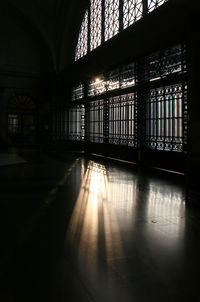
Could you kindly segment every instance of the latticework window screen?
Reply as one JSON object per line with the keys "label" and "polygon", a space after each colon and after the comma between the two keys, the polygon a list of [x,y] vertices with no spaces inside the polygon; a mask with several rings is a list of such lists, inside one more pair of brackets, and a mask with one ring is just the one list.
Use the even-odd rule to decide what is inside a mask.
{"label": "latticework window screen", "polygon": [[84,96],[84,86],[83,84],[79,84],[75,86],[72,91],[72,101],[78,100],[83,98]]}
{"label": "latticework window screen", "polygon": [[69,139],[73,140],[77,140],[79,141],[84,139],[85,135],[85,109],[83,105],[78,105],[69,109]]}
{"label": "latticework window screen", "polygon": [[101,33],[102,13],[102,9],[101,0],[91,0],[90,11],[90,50],[92,50],[99,46],[101,43]]}
{"label": "latticework window screen", "polygon": [[169,151],[176,151],[178,152],[183,151],[184,135],[184,118],[187,114],[185,105],[186,99],[187,89],[187,85],[183,83],[162,87],[150,90],[147,96],[146,103],[146,146],[152,149],[162,150]]}
{"label": "latticework window screen", "polygon": [[[114,36],[119,33],[120,30],[125,29],[143,17],[148,11],[149,13],[169,0],[147,0],[147,3],[144,8],[143,4],[143,0],[123,0],[123,5],[120,5],[120,0],[90,0],[90,6],[86,12],[84,16],[79,34],[78,39],[77,45],[75,53],[75,61],[79,59],[100,45]],[[123,28],[119,25],[123,23]]]}
{"label": "latticework window screen", "polygon": [[136,147],[137,145],[137,97],[136,93],[132,93],[121,96],[114,97],[109,99],[109,143],[114,144],[122,145],[126,145]]}
{"label": "latticework window screen", "polygon": [[119,31],[119,0],[105,0],[105,37],[105,41],[106,41],[117,34]]}
{"label": "latticework window screen", "polygon": [[90,142],[103,143],[104,135],[103,131],[104,115],[104,101],[102,100],[97,100],[99,101],[90,102],[88,106],[87,105],[86,116],[86,140]]}
{"label": "latticework window screen", "polygon": [[124,0],[123,9],[123,26],[124,30],[126,28],[141,18],[143,13],[143,9],[142,0]]}
{"label": "latticework window screen", "polygon": [[88,50],[88,16],[88,10],[86,10],[81,26],[81,28],[79,34],[76,50],[75,55],[75,61],[86,55]]}
{"label": "latticework window screen", "polygon": [[150,12],[157,8],[169,0],[148,0],[148,12]]}

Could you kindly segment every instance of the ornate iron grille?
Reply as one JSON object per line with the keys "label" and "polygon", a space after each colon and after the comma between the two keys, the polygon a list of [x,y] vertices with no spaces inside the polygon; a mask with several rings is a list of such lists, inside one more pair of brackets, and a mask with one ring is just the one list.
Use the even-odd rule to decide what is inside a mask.
{"label": "ornate iron grille", "polygon": [[92,50],[99,46],[101,43],[101,31],[102,13],[102,9],[101,0],[91,0],[90,11],[90,50]]}
{"label": "ornate iron grille", "polygon": [[174,46],[160,51],[152,54],[145,59],[145,80],[150,81],[152,81],[160,79],[168,76],[171,74],[178,73],[182,73],[186,72],[186,49],[184,44],[179,44]]}
{"label": "ornate iron grille", "polygon": [[100,101],[96,101],[89,103],[86,109],[86,140],[91,142],[102,143],[103,143],[104,135],[103,127],[104,125],[104,101],[102,100],[98,100]]}
{"label": "ornate iron grille", "polygon": [[119,0],[105,0],[105,41],[106,41],[117,34],[119,31]]}
{"label": "ornate iron grille", "polygon": [[98,77],[94,80],[89,83],[88,90],[88,96],[94,96],[102,94],[108,91],[110,91],[115,90],[120,88],[122,89],[130,87],[135,85],[136,83],[136,76],[137,78],[135,63],[134,63],[123,66],[122,68],[114,70],[104,75],[102,75]]}
{"label": "ornate iron grille", "polygon": [[133,86],[135,85],[136,81],[135,65],[133,62],[132,64],[126,65],[121,68],[122,69],[117,69],[112,71],[106,75],[106,80],[107,78],[106,85],[106,91],[109,91],[121,88],[121,89]]}
{"label": "ornate iron grille", "polygon": [[131,63],[133,64],[124,65],[126,66],[122,67],[120,74],[120,88],[125,88],[133,86],[136,84],[136,79],[137,75],[136,72],[136,68],[135,63]]}
{"label": "ornate iron grille", "polygon": [[128,94],[111,98],[109,98],[109,143],[113,144],[122,145],[126,145],[134,147],[137,147],[137,93]]}
{"label": "ornate iron grille", "polygon": [[94,96],[99,95],[105,92],[106,90],[106,81],[105,81],[103,76],[99,76],[101,77],[97,77],[94,81],[93,79],[89,84],[88,91],[88,96]]}
{"label": "ornate iron grille", "polygon": [[184,151],[184,145],[186,144],[187,130],[187,85],[182,83],[169,86],[161,87],[149,90],[146,95],[146,124],[145,143],[146,147],[153,149],[169,151],[175,151],[179,152]]}
{"label": "ornate iron grille", "polygon": [[118,68],[117,70],[115,70],[106,75],[107,80],[106,85],[107,90],[109,91],[114,90],[120,88],[120,72]]}
{"label": "ornate iron grille", "polygon": [[[78,40],[75,53],[75,61],[86,55],[88,51],[91,51],[100,45],[114,36],[123,29],[125,29],[138,20],[144,16],[148,12],[152,11],[163,4],[169,0],[90,0],[90,6],[86,12],[82,22],[81,28],[79,33]],[[90,13],[89,15],[88,10]]]}
{"label": "ornate iron grille", "polygon": [[87,54],[88,48],[87,50],[88,42],[88,10],[86,10],[81,26],[81,28],[79,34],[77,45],[75,53],[75,61],[79,59],[85,55]]}
{"label": "ornate iron grille", "polygon": [[141,18],[143,13],[143,5],[142,0],[124,0],[123,7],[123,26],[124,30],[126,28]]}
{"label": "ornate iron grille", "polygon": [[84,96],[84,85],[82,84],[78,84],[80,85],[75,86],[72,91],[72,101],[78,100],[83,98]]}
{"label": "ornate iron grille", "polygon": [[76,141],[84,140],[85,136],[85,109],[84,105],[76,105],[78,106],[69,109],[69,139],[72,140],[78,140]]}
{"label": "ornate iron grille", "polygon": [[150,12],[157,8],[169,0],[148,0],[148,12]]}

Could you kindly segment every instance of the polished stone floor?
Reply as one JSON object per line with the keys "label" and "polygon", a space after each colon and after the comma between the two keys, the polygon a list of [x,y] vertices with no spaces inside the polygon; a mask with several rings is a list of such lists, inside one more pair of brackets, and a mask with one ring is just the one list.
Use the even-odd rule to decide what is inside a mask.
{"label": "polished stone floor", "polygon": [[[8,152],[3,151],[0,158],[4,158],[6,164],[0,164],[0,236],[1,240],[0,259],[0,302],[27,301],[62,302],[114,302],[189,301],[200,301],[200,209],[189,206],[185,199],[185,189],[182,180],[158,174],[141,171],[133,167],[125,166],[106,160],[72,154],[61,155],[55,154],[47,156],[38,152],[13,150]],[[11,163],[9,159],[14,158],[20,160]]]}

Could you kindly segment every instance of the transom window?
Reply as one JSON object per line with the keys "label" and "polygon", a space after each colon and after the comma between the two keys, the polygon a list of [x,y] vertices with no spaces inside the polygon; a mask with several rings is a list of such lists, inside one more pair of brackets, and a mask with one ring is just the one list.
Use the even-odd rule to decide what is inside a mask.
{"label": "transom window", "polygon": [[169,0],[148,0],[148,11],[151,12],[152,11],[164,3],[168,1]]}
{"label": "transom window", "polygon": [[[78,106],[84,105],[85,114],[79,112],[78,119],[74,118],[71,122],[74,133],[69,137],[82,138],[87,142],[102,143],[133,147],[146,149],[179,152],[187,152],[187,125],[188,121],[187,96],[187,83],[186,76],[187,72],[186,55],[186,44],[183,42],[155,52],[128,64],[119,67],[94,77],[87,82],[74,86],[72,90],[72,102],[70,107]],[[85,136],[79,132],[85,126]],[[77,108],[75,108],[76,116],[77,118]],[[81,120],[85,118],[85,123]]]}
{"label": "transom window", "polygon": [[142,0],[124,0],[123,11],[123,26],[124,30],[126,28],[141,18],[143,13],[143,9]]}
{"label": "transom window", "polygon": [[117,34],[119,31],[119,0],[105,0],[105,41],[106,41]]}
{"label": "transom window", "polygon": [[75,55],[75,61],[79,60],[81,57],[85,56],[88,52],[93,50],[99,46],[104,42],[108,40],[117,34],[122,30],[125,29],[140,19],[146,14],[152,11],[169,0],[101,0],[90,0],[90,5],[86,11],[81,25],[76,48]]}
{"label": "transom window", "polygon": [[90,50],[92,50],[99,46],[101,43],[101,31],[102,13],[102,9],[101,0],[91,0],[90,13]]}
{"label": "transom window", "polygon": [[76,50],[75,56],[75,60],[77,60],[81,58],[82,57],[87,54],[88,38],[88,10],[86,10],[84,17],[82,22],[80,31],[77,45]]}

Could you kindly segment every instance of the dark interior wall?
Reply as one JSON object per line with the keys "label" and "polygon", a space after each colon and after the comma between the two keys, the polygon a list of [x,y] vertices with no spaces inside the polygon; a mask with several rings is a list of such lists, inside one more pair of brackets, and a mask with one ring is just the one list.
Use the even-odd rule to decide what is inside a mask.
{"label": "dark interior wall", "polygon": [[4,2],[6,3],[1,3],[0,16],[1,20],[0,35],[1,46],[0,53],[0,71],[24,72],[37,73],[53,71],[54,65],[53,51],[50,43],[50,39],[47,39],[47,36],[40,26],[34,22],[33,18],[26,12],[24,8],[16,7],[8,2]]}
{"label": "dark interior wall", "polygon": [[200,62],[199,58],[200,50],[200,40],[199,19],[196,18],[196,25],[189,38],[188,58],[189,66],[188,86],[189,86],[188,102],[189,118],[189,129],[188,142],[189,146],[188,161],[188,182],[191,192],[200,192],[200,183],[199,179],[200,163],[200,134],[199,136],[200,130],[200,103],[199,82],[199,78]]}
{"label": "dark interior wall", "polygon": [[0,50],[0,87],[22,87],[26,88],[31,85],[35,85],[35,81],[40,81],[41,75],[47,82],[49,77],[55,76],[73,62],[75,45],[76,45],[78,34],[82,19],[88,0],[79,1],[77,0],[70,0],[66,1],[62,0],[45,0],[41,1],[37,0],[33,1],[19,0],[8,0],[0,2],[0,41],[1,45]]}
{"label": "dark interior wall", "polygon": [[[8,110],[7,105],[9,99],[15,95],[22,94],[29,95],[38,101],[39,105],[40,119],[44,117],[43,110],[50,114],[51,98],[56,99],[56,75],[72,61],[74,49],[74,45],[77,38],[82,16],[84,12],[86,1],[45,0],[41,1],[37,0],[33,1],[21,0],[7,0],[0,3],[0,80],[0,143],[6,141],[7,113]],[[44,118],[49,120],[49,117]]]}

